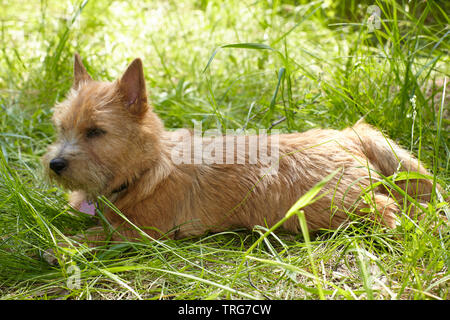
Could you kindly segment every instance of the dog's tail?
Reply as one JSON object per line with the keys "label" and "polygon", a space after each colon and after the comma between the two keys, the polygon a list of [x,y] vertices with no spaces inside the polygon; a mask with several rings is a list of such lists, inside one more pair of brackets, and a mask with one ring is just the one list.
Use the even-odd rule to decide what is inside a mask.
{"label": "dog's tail", "polygon": [[[399,146],[393,141],[385,136],[379,131],[367,124],[361,119],[351,128],[362,147],[362,151],[374,168],[384,176],[390,176],[399,171],[414,172],[424,175],[430,176],[430,174],[425,168],[423,164],[414,157],[411,153]],[[421,202],[429,202],[432,192],[434,182],[430,179],[408,179],[396,183],[411,196]]]}

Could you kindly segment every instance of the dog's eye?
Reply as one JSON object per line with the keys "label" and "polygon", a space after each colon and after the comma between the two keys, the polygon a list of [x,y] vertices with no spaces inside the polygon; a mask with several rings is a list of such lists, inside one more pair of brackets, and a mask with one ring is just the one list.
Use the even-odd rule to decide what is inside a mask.
{"label": "dog's eye", "polygon": [[91,128],[87,130],[86,134],[86,138],[90,139],[93,138],[98,137],[105,134],[107,132],[99,128]]}

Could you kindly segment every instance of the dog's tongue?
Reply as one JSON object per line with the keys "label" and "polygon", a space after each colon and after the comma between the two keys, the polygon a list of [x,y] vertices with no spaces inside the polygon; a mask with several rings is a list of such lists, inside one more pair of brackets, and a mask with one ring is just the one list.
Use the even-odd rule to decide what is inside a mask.
{"label": "dog's tongue", "polygon": [[88,203],[87,201],[83,201],[80,206],[79,211],[80,211],[87,214],[91,215],[95,215],[95,205],[92,203]]}

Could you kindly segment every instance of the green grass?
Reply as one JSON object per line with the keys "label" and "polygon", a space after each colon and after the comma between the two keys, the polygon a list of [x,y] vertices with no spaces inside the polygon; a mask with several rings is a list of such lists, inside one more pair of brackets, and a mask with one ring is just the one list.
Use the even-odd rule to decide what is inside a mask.
{"label": "green grass", "polygon": [[[66,1],[44,0],[24,3],[7,2],[0,13],[0,299],[245,299],[449,299],[449,232],[447,224],[436,230],[441,216],[448,212],[444,200],[450,182],[448,141],[450,88],[449,39],[449,4],[445,1],[425,1],[414,5],[406,1],[375,1],[381,12],[381,28],[369,33],[365,24],[369,2],[363,1],[142,1],[138,5],[125,1]],[[402,217],[398,229],[389,231],[357,221],[336,231],[323,231],[315,235],[274,233],[262,225],[251,231],[237,230],[187,239],[115,244],[93,251],[83,247],[58,248],[56,244],[65,234],[75,234],[92,224],[91,218],[70,216],[65,211],[65,193],[45,180],[39,160],[55,136],[50,120],[53,105],[62,99],[71,85],[73,54],[80,53],[90,74],[96,79],[114,80],[136,56],[143,59],[149,95],[156,111],[163,119],[167,128],[192,127],[194,121],[201,121],[204,129],[274,128],[286,132],[303,131],[315,127],[345,128],[362,117],[410,150],[428,166],[444,189],[444,197],[437,195],[425,210],[428,218],[418,222]],[[41,256],[48,247],[57,248],[59,262],[52,267]],[[76,289],[72,285],[78,273],[80,282]],[[445,96],[443,85],[446,76],[448,81]]]}

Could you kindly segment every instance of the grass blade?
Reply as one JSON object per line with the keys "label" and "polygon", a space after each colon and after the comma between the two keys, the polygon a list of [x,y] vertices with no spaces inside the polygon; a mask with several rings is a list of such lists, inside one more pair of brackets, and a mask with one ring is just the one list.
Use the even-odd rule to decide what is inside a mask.
{"label": "grass blade", "polygon": [[212,62],[214,58],[219,51],[224,48],[239,48],[243,49],[264,50],[269,50],[273,51],[276,50],[266,44],[256,43],[238,43],[234,44],[230,44],[219,46],[219,47],[215,49],[213,53],[209,59],[207,64],[201,73],[205,73],[208,68]]}

